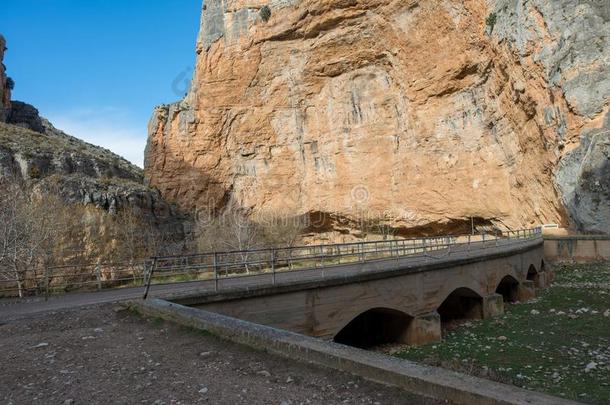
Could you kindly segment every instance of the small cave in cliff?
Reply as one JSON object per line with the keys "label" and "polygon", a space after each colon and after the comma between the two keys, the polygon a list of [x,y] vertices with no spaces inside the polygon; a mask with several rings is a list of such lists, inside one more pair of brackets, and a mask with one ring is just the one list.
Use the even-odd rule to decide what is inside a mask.
{"label": "small cave in cliff", "polygon": [[331,214],[324,212],[319,211],[309,212],[309,225],[305,231],[309,233],[319,233],[330,232],[336,229],[334,225],[336,221],[333,218]]}
{"label": "small cave in cliff", "polygon": [[496,233],[497,229],[491,220],[480,217],[474,217],[466,219],[452,219],[445,223],[435,222],[420,226],[408,228],[397,228],[396,232],[396,236],[405,238],[420,237],[428,237],[452,235],[467,235],[473,233],[477,234],[482,233]]}
{"label": "small cave in cliff", "polygon": [[307,214],[308,225],[304,232],[314,239],[332,239],[331,235],[348,236],[357,240],[406,238],[429,237],[452,235],[464,235],[471,234],[474,230],[474,234],[495,234],[499,232],[497,228],[491,220],[480,217],[450,220],[444,223],[436,222],[414,227],[399,227],[391,226],[388,222],[377,219],[354,219],[332,213],[320,211],[314,211]]}

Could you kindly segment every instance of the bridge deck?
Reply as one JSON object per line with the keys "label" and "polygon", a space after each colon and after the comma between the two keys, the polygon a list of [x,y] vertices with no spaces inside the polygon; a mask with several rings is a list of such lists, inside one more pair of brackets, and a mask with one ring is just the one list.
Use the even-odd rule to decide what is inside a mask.
{"label": "bridge deck", "polygon": [[[253,292],[270,288],[302,288],[309,283],[341,283],[357,281],[358,277],[386,277],[393,272],[403,272],[424,271],[462,261],[479,260],[493,256],[507,254],[542,244],[543,239],[538,237],[530,239],[491,240],[473,250],[466,244],[452,245],[449,249],[436,250],[425,255],[416,255],[339,265],[324,268],[276,272],[274,286],[271,274],[259,274],[251,276],[220,279],[219,284],[222,296],[233,293]],[[74,293],[49,298],[47,302],[42,298],[31,298],[23,300],[9,299],[0,300],[0,323],[38,313],[68,308],[129,300],[141,298],[143,291],[143,287],[137,287],[86,293]],[[219,295],[216,291],[215,280],[200,281],[151,286],[150,296],[170,299],[194,297],[211,297]]]}

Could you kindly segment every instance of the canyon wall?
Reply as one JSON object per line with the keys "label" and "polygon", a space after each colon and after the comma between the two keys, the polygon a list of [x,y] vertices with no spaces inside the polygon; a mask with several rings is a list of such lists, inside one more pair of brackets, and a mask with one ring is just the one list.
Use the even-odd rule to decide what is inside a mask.
{"label": "canyon wall", "polygon": [[[610,232],[609,224],[591,227],[600,210],[609,207],[610,195],[582,185],[582,175],[589,176],[586,183],[608,191],[607,136],[603,129],[610,91],[609,54],[609,4],[601,1],[549,0],[444,0],[436,1],[402,0],[207,0],[203,7],[195,73],[188,95],[178,103],[157,107],[150,122],[145,167],[145,178],[167,199],[188,210],[218,212],[232,206],[251,214],[310,215],[319,231],[347,238],[360,235],[359,224],[363,218],[376,221],[403,235],[469,231],[472,219],[478,225],[517,228],[553,222],[587,231]],[[582,170],[582,161],[591,158],[595,169]],[[582,148],[593,149],[595,153],[579,153]]]}

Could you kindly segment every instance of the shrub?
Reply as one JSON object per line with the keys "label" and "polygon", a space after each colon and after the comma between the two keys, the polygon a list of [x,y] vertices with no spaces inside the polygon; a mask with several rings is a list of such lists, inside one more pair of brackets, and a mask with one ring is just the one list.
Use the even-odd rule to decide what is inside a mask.
{"label": "shrub", "polygon": [[107,188],[113,184],[113,179],[111,175],[105,174],[105,175],[99,178],[98,183],[103,187]]}
{"label": "shrub", "polygon": [[10,77],[8,77],[6,83],[7,86],[10,91],[14,90],[15,84],[14,80]]}
{"label": "shrub", "polygon": [[41,177],[42,174],[40,170],[36,165],[33,165],[29,167],[28,172],[28,176],[33,179],[37,179]]}
{"label": "shrub", "polygon": [[490,13],[486,19],[486,24],[489,28],[491,32],[494,28],[497,21],[497,14],[495,13]]}
{"label": "shrub", "polygon": [[259,13],[263,21],[267,22],[271,17],[271,10],[269,6],[265,5],[260,9]]}

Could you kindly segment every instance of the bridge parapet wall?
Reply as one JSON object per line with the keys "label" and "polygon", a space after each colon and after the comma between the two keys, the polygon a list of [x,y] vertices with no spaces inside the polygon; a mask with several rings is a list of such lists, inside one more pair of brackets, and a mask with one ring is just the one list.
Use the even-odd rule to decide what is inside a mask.
{"label": "bridge parapet wall", "polygon": [[544,255],[547,260],[551,262],[582,262],[605,261],[610,261],[610,236],[590,236],[576,235],[574,236],[545,236],[544,241]]}

